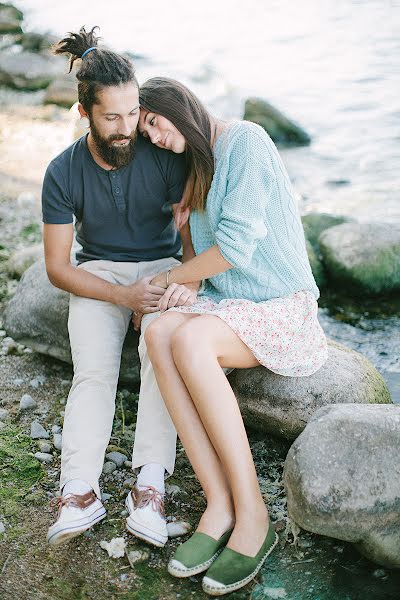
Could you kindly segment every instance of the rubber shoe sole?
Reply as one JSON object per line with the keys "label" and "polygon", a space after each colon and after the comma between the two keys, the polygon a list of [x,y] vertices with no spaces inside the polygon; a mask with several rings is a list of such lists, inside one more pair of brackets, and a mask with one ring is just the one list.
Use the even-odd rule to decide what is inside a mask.
{"label": "rubber shoe sole", "polygon": [[47,540],[50,545],[57,546],[67,542],[71,539],[79,535],[90,528],[103,519],[106,515],[106,509],[102,506],[91,515],[90,519],[85,519],[83,523],[76,523],[75,525],[66,523],[55,524],[51,527],[49,529],[47,536]]}
{"label": "rubber shoe sole", "polygon": [[[129,515],[126,520],[126,525],[127,529],[131,534],[140,539],[156,547],[163,548],[168,540],[168,536],[163,535],[158,532],[152,530],[148,528],[142,524],[137,522]],[[127,498],[125,504],[126,508],[129,513],[129,506]]]}
{"label": "rubber shoe sole", "polygon": [[262,558],[252,573],[245,578],[237,582],[226,585],[211,579],[206,576],[203,578],[202,587],[204,592],[212,596],[220,596],[237,590],[243,587],[252,581],[261,568],[266,559],[271,553],[279,541],[278,535],[275,532],[275,541],[266,554]]}
{"label": "rubber shoe sole", "polygon": [[173,559],[168,563],[168,572],[173,576],[179,578],[185,578],[193,576],[206,571],[222,552],[223,548],[219,549],[210,559],[203,563],[190,568],[187,567],[177,560]]}

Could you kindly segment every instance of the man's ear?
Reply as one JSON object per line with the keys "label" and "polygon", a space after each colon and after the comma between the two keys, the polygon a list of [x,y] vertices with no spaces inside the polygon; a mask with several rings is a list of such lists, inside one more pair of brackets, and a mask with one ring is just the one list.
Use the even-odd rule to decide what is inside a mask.
{"label": "man's ear", "polygon": [[82,104],[80,103],[78,103],[78,110],[81,117],[89,117],[88,113],[86,112]]}

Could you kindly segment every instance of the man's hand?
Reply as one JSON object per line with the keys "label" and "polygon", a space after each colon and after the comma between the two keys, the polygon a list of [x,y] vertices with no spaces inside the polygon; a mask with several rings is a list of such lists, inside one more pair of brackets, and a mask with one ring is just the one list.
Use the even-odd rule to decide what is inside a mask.
{"label": "man's hand", "polygon": [[177,306],[191,306],[196,302],[199,285],[194,283],[183,285],[172,283],[164,292],[164,294],[158,303],[159,310],[163,312],[169,308]]}
{"label": "man's hand", "polygon": [[159,311],[158,304],[166,289],[150,283],[154,276],[149,276],[140,280],[133,284],[125,286],[120,286],[118,293],[118,304],[130,308],[133,312],[145,314]]}

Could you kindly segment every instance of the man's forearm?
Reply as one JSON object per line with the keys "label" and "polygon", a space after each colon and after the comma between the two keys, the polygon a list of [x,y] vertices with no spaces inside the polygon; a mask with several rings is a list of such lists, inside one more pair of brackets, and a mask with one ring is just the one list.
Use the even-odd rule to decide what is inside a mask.
{"label": "man's forearm", "polygon": [[65,265],[61,268],[47,267],[47,271],[49,279],[54,286],[76,295],[108,302],[116,304],[124,305],[124,286],[109,282],[89,272],[71,265]]}

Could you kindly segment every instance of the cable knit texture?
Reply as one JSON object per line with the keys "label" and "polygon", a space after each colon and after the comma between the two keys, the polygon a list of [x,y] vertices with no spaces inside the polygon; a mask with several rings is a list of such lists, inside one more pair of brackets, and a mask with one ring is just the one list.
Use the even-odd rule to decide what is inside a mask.
{"label": "cable knit texture", "polygon": [[260,126],[244,121],[231,123],[217,140],[215,150],[215,171],[204,212],[193,211],[190,218],[191,234],[196,255],[217,243],[224,257],[234,268],[208,279],[201,294],[218,302],[223,299],[238,298],[259,302],[289,295],[301,290],[310,291],[317,300],[319,292],[312,274],[307,254],[303,229],[290,180],[276,148],[269,136]]}

